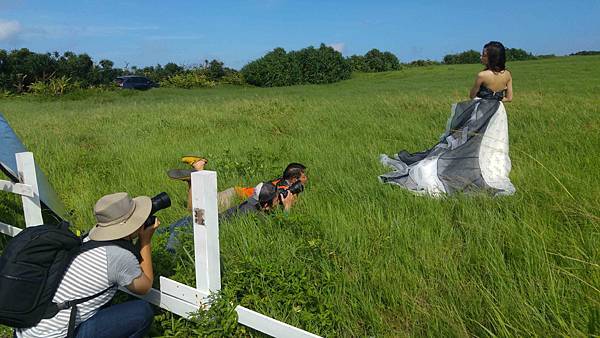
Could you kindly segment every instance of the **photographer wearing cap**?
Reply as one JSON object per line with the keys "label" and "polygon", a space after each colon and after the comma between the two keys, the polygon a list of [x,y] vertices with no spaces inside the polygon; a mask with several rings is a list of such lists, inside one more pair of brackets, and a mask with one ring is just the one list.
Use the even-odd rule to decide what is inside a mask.
{"label": "photographer wearing cap", "polygon": [[[290,163],[284,170],[281,177],[269,181],[281,190],[289,189],[292,185],[296,184],[296,191],[302,191],[308,179],[306,172],[307,168],[303,164],[297,163]],[[194,169],[171,169],[166,173],[170,178],[185,181],[188,185],[188,210],[191,210],[191,173],[197,171],[203,170],[208,161],[203,157],[192,155],[182,157],[181,161],[190,165]],[[255,193],[255,187],[247,187],[235,186],[218,192],[218,201],[220,209],[226,209],[231,208],[238,199],[244,199],[251,198]],[[288,211],[293,202],[287,207]],[[295,197],[291,200],[295,201]],[[282,203],[285,207],[286,203]]]}
{"label": "photographer wearing cap", "polygon": [[[304,186],[308,179],[306,172],[307,167],[299,163],[290,163],[284,170],[281,177],[269,181],[273,184],[281,191],[289,190],[293,187],[294,195],[296,195],[304,190]],[[219,193],[219,197],[220,203],[226,204],[228,202],[230,205],[236,195],[243,198],[248,198],[252,196],[255,191],[254,187],[236,187],[227,189]],[[282,200],[282,203],[287,212],[295,200],[295,196],[286,209],[284,204]],[[198,166],[199,161],[192,165]]]}
{"label": "photographer wearing cap", "polygon": [[248,213],[267,212],[272,210],[280,204],[282,204],[284,211],[289,211],[289,210],[295,201],[295,196],[292,194],[283,198],[280,191],[272,182],[264,182],[259,184],[253,188],[253,195],[252,195],[238,206],[232,207],[219,214],[219,221],[224,221],[235,215],[245,214]]}
{"label": "photographer wearing cap", "polygon": [[[151,289],[154,277],[151,252],[151,239],[160,222],[156,218],[150,219],[154,222],[145,228],[144,224],[156,210],[153,204],[154,199],[144,196],[132,198],[126,193],[122,192],[104,196],[95,204],[94,211],[97,222],[89,233],[88,239],[81,248],[92,247],[76,256],[67,269],[52,300],[57,304],[76,299],[89,299],[76,305],[73,312],[69,309],[60,310],[54,317],[40,321],[35,327],[15,330],[16,337],[66,337],[68,332],[77,337],[143,337],[149,329],[154,315],[151,306],[143,300],[135,300],[112,306],[104,306],[111,301],[119,286],[124,287],[135,294],[144,295]],[[136,250],[132,243],[136,237],[140,248]]]}
{"label": "photographer wearing cap", "polygon": [[[219,214],[219,223],[223,222],[237,216],[253,213],[269,212],[275,209],[278,205],[282,205],[284,211],[288,212],[296,200],[296,194],[287,190],[286,188],[276,186],[271,182],[262,182],[253,188],[253,194],[240,204],[230,208]],[[177,236],[176,229],[181,228],[191,230],[193,221],[191,216],[187,216],[171,224],[169,228],[170,234],[166,247],[168,251],[174,252],[178,241]]]}

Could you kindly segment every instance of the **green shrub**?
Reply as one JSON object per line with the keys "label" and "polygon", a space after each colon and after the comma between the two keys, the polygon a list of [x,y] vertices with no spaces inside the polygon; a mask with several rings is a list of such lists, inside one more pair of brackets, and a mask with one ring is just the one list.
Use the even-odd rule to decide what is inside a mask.
{"label": "green shrub", "polygon": [[341,54],[332,48],[322,44],[318,49],[311,46],[298,51],[293,51],[288,53],[282,48],[277,48],[263,56],[263,57],[248,64],[242,68],[241,72],[247,83],[254,85],[263,87],[286,86],[300,84],[314,84],[331,83],[350,78],[351,72],[350,64],[343,58]]}
{"label": "green shrub", "polygon": [[532,60],[537,58],[537,57],[530,53],[522,49],[518,48],[507,48],[506,51],[506,61],[515,61]]}
{"label": "green shrub", "polygon": [[261,58],[250,63],[243,67],[241,71],[247,83],[258,86],[267,87],[284,86],[298,83],[296,81],[291,79],[291,61],[289,56],[283,48],[276,48]]}
{"label": "green shrub", "polygon": [[470,50],[455,54],[449,54],[443,57],[443,64],[476,64],[481,62],[480,56],[481,56],[480,52],[473,50]]}
{"label": "green shrub", "polygon": [[38,81],[33,83],[28,87],[30,93],[34,95],[51,96],[60,96],[70,92],[73,92],[81,87],[79,82],[75,82],[65,76],[58,78],[53,78],[46,82],[42,81]]}
{"label": "green shrub", "polygon": [[220,82],[224,84],[241,85],[245,83],[244,77],[243,79],[242,73],[238,72],[229,72],[220,79]]}
{"label": "green shrub", "polygon": [[300,70],[299,74],[296,73],[294,77],[300,77],[300,83],[320,84],[336,82],[342,80],[350,78],[351,72],[351,68],[349,64],[342,56],[340,52],[336,51],[331,47],[322,44],[318,49],[311,46],[301,50],[290,53],[295,64],[292,70],[296,72]]}
{"label": "green shrub", "polygon": [[570,56],[593,55],[600,55],[600,51],[578,51],[578,52],[570,54]]}
{"label": "green shrub", "polygon": [[351,66],[352,70],[352,71],[363,72],[368,72],[368,68],[365,61],[365,57],[360,55],[353,55],[348,58],[347,59]]}
{"label": "green shrub", "polygon": [[428,60],[424,60],[420,59],[419,60],[415,60],[405,65],[411,67],[422,67],[426,66],[439,65],[440,63],[440,62],[427,59]]}
{"label": "green shrub", "polygon": [[217,81],[222,78],[225,74],[224,63],[217,60],[212,60],[208,65],[206,68],[205,72],[208,77],[213,81]]}
{"label": "green shrub", "polygon": [[396,70],[400,70],[400,64],[398,59],[395,55],[390,52],[381,52],[377,49],[372,49],[365,54],[365,61],[367,68],[369,72],[379,72]]}
{"label": "green shrub", "polygon": [[[446,55],[443,59],[443,64],[477,64],[481,62],[480,56],[481,56],[480,52],[473,50],[470,50],[455,54],[450,54]],[[506,48],[506,61],[518,61],[536,59],[534,55],[522,49],[518,48]]]}
{"label": "green shrub", "polygon": [[144,76],[156,83],[161,82],[172,76],[180,74],[184,72],[184,68],[176,64],[169,62],[164,67],[159,64],[155,66],[149,66],[139,69],[132,67],[132,71],[135,75],[139,75]]}
{"label": "green shrub", "polygon": [[382,52],[377,49],[372,49],[363,56],[357,55],[353,55],[347,59],[352,68],[353,71],[366,72],[379,72],[399,70],[401,69],[401,65],[399,59],[392,53],[388,51]]}
{"label": "green shrub", "polygon": [[49,85],[46,83],[42,81],[38,81],[29,85],[29,91],[31,94],[38,95],[48,95],[50,91],[49,89]]}
{"label": "green shrub", "polygon": [[182,88],[186,89],[199,88],[210,88],[215,87],[216,83],[210,80],[206,75],[195,72],[189,72],[173,75],[164,80],[159,83],[163,87]]}

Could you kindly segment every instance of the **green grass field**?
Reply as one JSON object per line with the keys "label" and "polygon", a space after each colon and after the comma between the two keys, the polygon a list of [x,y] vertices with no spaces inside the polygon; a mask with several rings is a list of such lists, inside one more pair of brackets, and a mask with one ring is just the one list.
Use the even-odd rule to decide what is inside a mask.
{"label": "green grass field", "polygon": [[[37,160],[72,215],[71,222],[83,229],[94,224],[92,208],[99,196],[122,190],[134,195],[153,195],[164,190],[171,195],[175,206],[158,214],[165,225],[186,214],[185,184],[166,179],[166,169],[185,166],[177,161],[182,154],[198,153],[211,159],[207,169],[217,170],[220,190],[233,185],[252,184],[275,177],[288,162],[297,161],[309,166],[309,184],[289,217],[278,214],[264,218],[248,217],[220,225],[223,286],[230,300],[323,336],[579,336],[600,335],[600,155],[600,57],[568,57],[508,64],[514,76],[515,101],[507,105],[512,165],[511,179],[518,193],[511,197],[457,196],[436,199],[416,196],[397,187],[379,184],[377,175],[389,171],[378,163],[379,153],[394,153],[401,149],[418,152],[434,144],[443,131],[452,102],[464,100],[480,65],[431,66],[387,73],[354,75],[351,80],[331,85],[278,88],[225,87],[201,90],[156,89],[145,92],[108,92],[86,96],[79,94],[55,100],[21,97],[0,100],[0,109]],[[183,253],[173,259],[157,248],[164,238],[157,238],[155,259],[162,273],[192,284],[191,260]],[[157,318],[157,332],[166,335],[190,335],[195,325],[176,321],[164,314]],[[22,222],[10,197],[3,193],[0,215],[4,221]]]}

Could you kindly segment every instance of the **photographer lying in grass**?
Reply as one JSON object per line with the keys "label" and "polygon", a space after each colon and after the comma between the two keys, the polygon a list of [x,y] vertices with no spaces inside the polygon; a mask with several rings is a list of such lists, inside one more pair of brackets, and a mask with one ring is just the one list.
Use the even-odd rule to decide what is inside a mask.
{"label": "photographer lying in grass", "polygon": [[[296,199],[296,195],[292,193],[287,193],[285,198],[282,193],[275,185],[270,182],[264,182],[258,184],[254,189],[254,194],[237,206],[232,207],[219,214],[219,223],[229,220],[233,217],[251,213],[269,212],[281,204],[284,211],[289,211]],[[192,216],[186,216],[175,222],[169,226],[170,236],[167,245],[167,250],[174,252],[177,244],[177,236],[176,229],[180,228],[192,230],[193,221]]]}
{"label": "photographer lying in grass", "polygon": [[[269,181],[278,188],[283,190],[302,191],[308,179],[306,175],[306,166],[299,163],[290,163],[284,170],[281,177]],[[190,155],[182,157],[181,161],[190,165],[194,169],[171,169],[166,173],[170,178],[185,181],[188,185],[188,210],[191,210],[191,183],[190,178],[192,172],[204,170],[204,166],[208,163],[208,160],[199,156]],[[232,207],[237,199],[241,198],[244,199],[250,198],[255,192],[255,187],[245,187],[235,186],[222,191],[218,193],[218,201],[220,209],[227,209]]]}
{"label": "photographer lying in grass", "polygon": [[[225,221],[235,216],[251,213],[269,212],[281,204],[284,211],[288,212],[295,202],[298,194],[304,190],[304,185],[307,181],[306,168],[304,165],[297,163],[291,163],[286,168],[283,173],[282,177],[271,181],[260,183],[255,187],[236,187],[230,188],[218,193],[219,206],[229,208],[219,214],[219,222]],[[191,165],[195,169],[189,170],[172,169],[167,173],[170,178],[182,180],[188,183],[188,208],[190,211],[192,207],[191,196],[191,172],[203,170],[207,160],[196,156],[187,156],[182,158],[182,161]],[[167,250],[174,251],[177,242],[176,229],[182,227],[187,227],[191,229],[193,221],[191,216],[187,216],[170,225],[169,229],[170,233],[170,237],[167,243]],[[231,206],[238,197],[246,198],[244,202],[236,206]]]}

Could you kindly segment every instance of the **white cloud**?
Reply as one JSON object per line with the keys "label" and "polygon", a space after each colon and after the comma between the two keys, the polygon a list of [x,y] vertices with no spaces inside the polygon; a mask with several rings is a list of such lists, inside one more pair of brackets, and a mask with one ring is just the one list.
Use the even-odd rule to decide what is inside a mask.
{"label": "white cloud", "polygon": [[14,39],[22,30],[21,24],[17,21],[12,21],[4,20],[0,19],[0,41],[8,41]]}
{"label": "white cloud", "polygon": [[109,25],[107,26],[85,26],[80,28],[81,32],[81,35],[92,36],[118,36],[122,34],[140,33],[150,31],[156,31],[161,27],[155,26],[115,26]]}
{"label": "white cloud", "polygon": [[148,40],[199,40],[204,38],[204,36],[202,35],[162,35],[158,36],[151,36],[145,39]]}
{"label": "white cloud", "polygon": [[345,43],[341,42],[339,43],[337,43],[329,44],[330,48],[331,47],[335,50],[341,53],[343,53],[345,47]]}
{"label": "white cloud", "polygon": [[42,26],[38,25],[33,25],[21,34],[25,37],[42,38],[56,38],[69,37],[73,38],[82,37],[118,37],[124,34],[132,34],[141,35],[146,34],[149,32],[159,30],[158,26],[83,26],[57,24],[52,25],[46,25]]}

